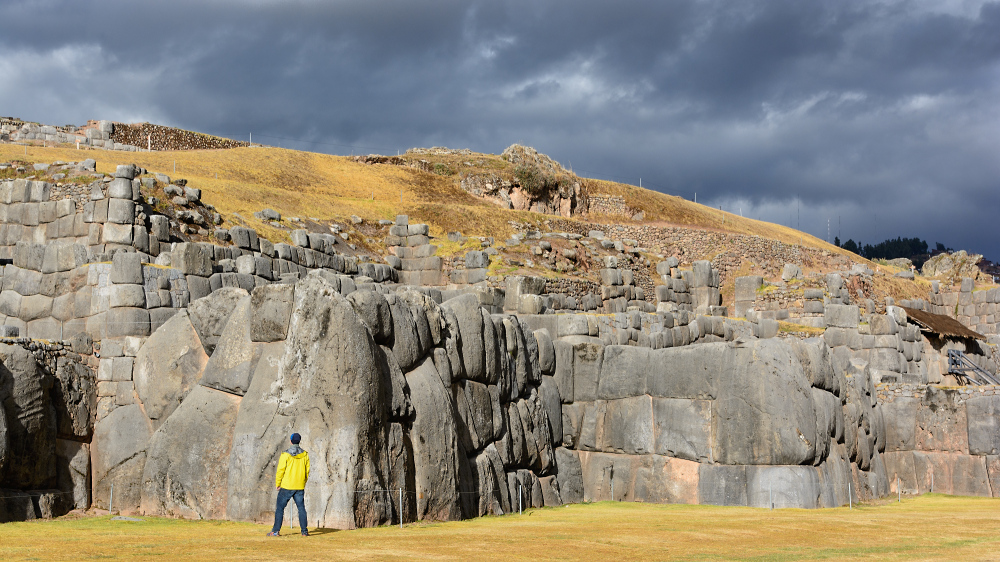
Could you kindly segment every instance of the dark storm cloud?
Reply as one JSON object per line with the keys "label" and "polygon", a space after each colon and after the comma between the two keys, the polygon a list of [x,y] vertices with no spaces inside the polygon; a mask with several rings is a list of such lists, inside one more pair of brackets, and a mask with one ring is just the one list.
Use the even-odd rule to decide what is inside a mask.
{"label": "dark storm cloud", "polygon": [[533,145],[581,173],[645,185],[750,216],[790,224],[826,238],[828,219],[844,236],[869,242],[890,236],[915,236],[1000,257],[991,227],[1000,203],[1000,107],[1000,3],[967,0],[802,2],[798,0],[649,2],[459,2],[183,1],[167,3],[49,1],[0,4],[0,77],[0,112],[50,123],[82,122],[89,118],[152,121],[220,134],[255,133],[255,141],[336,153],[404,150],[413,146],[443,145],[497,152],[515,141]]}

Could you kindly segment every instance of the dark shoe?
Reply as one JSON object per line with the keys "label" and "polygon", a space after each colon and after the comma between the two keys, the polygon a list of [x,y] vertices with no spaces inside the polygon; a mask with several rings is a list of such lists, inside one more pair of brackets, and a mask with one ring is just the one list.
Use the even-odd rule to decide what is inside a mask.
{"label": "dark shoe", "polygon": [[280,536],[278,532],[275,532],[271,531],[273,532],[268,532],[266,536],[271,537],[276,537]]}
{"label": "dark shoe", "polygon": [[307,530],[303,530],[301,533],[302,536],[310,536],[308,531]]}

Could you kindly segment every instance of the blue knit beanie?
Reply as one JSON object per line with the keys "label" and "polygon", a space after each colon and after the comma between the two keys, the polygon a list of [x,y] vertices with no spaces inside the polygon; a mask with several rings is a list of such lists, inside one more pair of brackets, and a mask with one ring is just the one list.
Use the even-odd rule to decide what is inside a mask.
{"label": "blue knit beanie", "polygon": [[295,444],[299,444],[301,440],[301,436],[297,433],[293,433],[290,437],[291,443]]}

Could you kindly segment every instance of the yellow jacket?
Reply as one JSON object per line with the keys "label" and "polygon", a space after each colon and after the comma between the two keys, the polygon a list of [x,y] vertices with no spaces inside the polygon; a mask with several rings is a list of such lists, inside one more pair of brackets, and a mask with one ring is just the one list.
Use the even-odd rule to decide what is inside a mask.
{"label": "yellow jacket", "polygon": [[309,476],[310,465],[308,453],[297,446],[295,446],[281,454],[278,462],[276,474],[276,486],[284,489],[293,490],[303,490]]}

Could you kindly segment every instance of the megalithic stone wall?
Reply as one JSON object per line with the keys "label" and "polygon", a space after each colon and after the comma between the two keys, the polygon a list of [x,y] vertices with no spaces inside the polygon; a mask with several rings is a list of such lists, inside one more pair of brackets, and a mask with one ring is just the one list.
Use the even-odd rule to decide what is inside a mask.
{"label": "megalithic stone wall", "polygon": [[[219,291],[173,317],[146,341],[134,357],[135,404],[121,405],[96,424],[94,475],[95,504],[103,506],[114,483],[117,509],[127,512],[265,521],[273,517],[275,463],[291,432],[301,432],[312,459],[312,475],[306,490],[311,511],[324,527],[350,528],[419,519],[451,519],[515,511],[519,495],[524,507],[562,504],[556,476],[557,464],[552,428],[560,416],[547,405],[537,338],[513,316],[489,315],[471,293],[440,304],[418,292],[349,291],[331,274],[316,272],[294,285],[259,286],[253,293]],[[205,327],[220,324],[225,324],[206,363]]]}
{"label": "megalithic stone wall", "polygon": [[[970,398],[927,387],[917,404],[892,397],[927,381],[924,341],[899,308],[868,316],[830,296],[822,318],[829,328],[821,339],[780,338],[774,319],[729,319],[712,300],[718,277],[706,262],[690,272],[665,272],[685,285],[657,312],[634,310],[612,314],[527,314],[549,311],[544,279],[511,278],[506,292],[481,285],[456,289],[393,285],[402,270],[341,255],[336,236],[295,231],[292,245],[272,243],[241,227],[227,229],[230,246],[172,241],[167,222],[144,205],[133,166],[120,166],[112,181],[95,183],[88,201],[53,201],[49,184],[17,181],[0,185],[0,258],[5,259],[0,297],[5,336],[15,329],[23,339],[4,339],[2,376],[20,391],[0,398],[0,487],[51,499],[1,506],[0,519],[55,514],[68,505],[108,507],[113,485],[116,511],[178,516],[263,521],[273,517],[275,464],[289,433],[299,431],[315,461],[308,499],[321,524],[342,529],[421,519],[454,519],[585,500],[614,499],[761,506],[824,507],[888,494],[890,477],[913,466],[911,481],[920,489],[922,475],[986,474],[986,483],[952,479],[951,491],[997,494],[992,433],[1000,417],[989,390]],[[56,411],[50,430],[26,435],[15,417],[39,411]],[[37,458],[10,458],[30,441],[39,443]],[[892,439],[905,442],[893,450],[891,475],[885,453]],[[625,271],[606,267],[610,277],[625,287]],[[60,496],[74,502],[54,508]]]}

